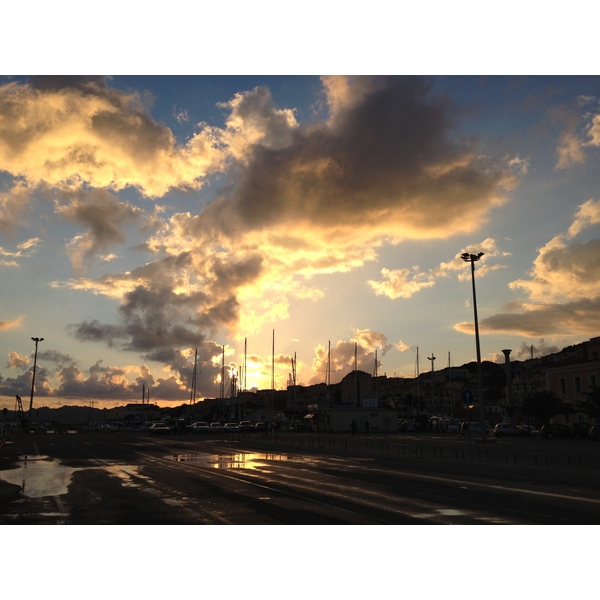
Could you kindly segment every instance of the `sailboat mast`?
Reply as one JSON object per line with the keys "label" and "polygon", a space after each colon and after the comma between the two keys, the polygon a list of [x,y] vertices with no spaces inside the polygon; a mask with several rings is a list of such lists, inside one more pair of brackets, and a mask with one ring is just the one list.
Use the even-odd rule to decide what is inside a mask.
{"label": "sailboat mast", "polygon": [[453,417],[453,407],[454,409],[453,394],[451,376],[451,354],[449,350],[448,355],[448,386],[449,390],[450,408],[450,416]]}
{"label": "sailboat mast", "polygon": [[420,381],[419,377],[420,373],[419,356],[419,349],[417,346],[416,353],[416,368],[417,390],[417,414],[419,414],[420,404]]}
{"label": "sailboat mast", "polygon": [[243,384],[243,391],[247,391],[247,377],[246,379],[247,373],[247,338],[245,338],[244,345],[244,363]]}
{"label": "sailboat mast", "polygon": [[195,404],[196,390],[197,365],[197,349],[196,347],[195,354],[194,364],[191,382],[190,399],[190,404]]}
{"label": "sailboat mast", "polygon": [[377,391],[378,379],[378,350],[376,347],[375,352],[374,377],[375,397],[376,399],[378,396]]}
{"label": "sailboat mast", "polygon": [[330,387],[331,383],[331,343],[332,342],[328,341],[328,357],[327,374],[326,381],[328,388]]}
{"label": "sailboat mast", "polygon": [[358,345],[356,341],[355,344],[355,350],[354,363],[355,395],[356,407],[360,407],[358,383],[357,360],[357,351]]}
{"label": "sailboat mast", "polygon": [[225,387],[224,389],[225,383],[224,384],[225,376],[225,347],[223,344],[222,351],[222,360],[221,377],[220,394],[220,398],[223,399],[225,395]]}
{"label": "sailboat mast", "polygon": [[275,362],[274,358],[275,346],[275,332],[273,329],[272,340],[272,370],[271,385],[271,389],[274,390],[275,388],[275,368],[274,364]]}

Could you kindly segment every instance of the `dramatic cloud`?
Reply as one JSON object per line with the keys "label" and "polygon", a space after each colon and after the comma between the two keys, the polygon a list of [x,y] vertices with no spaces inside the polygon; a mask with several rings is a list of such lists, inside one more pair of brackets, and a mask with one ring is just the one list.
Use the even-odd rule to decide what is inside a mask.
{"label": "dramatic cloud", "polygon": [[[592,237],[586,241],[574,242],[574,237],[600,223],[600,201],[590,200],[580,205],[566,234],[557,235],[541,248],[531,270],[529,279],[520,279],[510,283],[509,287],[514,290],[521,290],[526,294],[527,300],[512,302],[507,311],[480,320],[481,333],[493,333],[516,334],[528,337],[578,335],[589,335],[590,331],[600,331],[600,237]],[[465,333],[473,333],[473,323],[459,323],[454,328]]]}
{"label": "dramatic cloud", "polygon": [[185,146],[178,146],[170,129],[153,121],[147,112],[146,99],[134,92],[126,93],[106,87],[104,80],[95,78],[37,78],[27,85],[10,83],[0,87],[0,162],[2,169],[15,176],[24,178],[30,187],[40,184],[76,189],[83,185],[118,190],[133,186],[148,196],[163,196],[170,188],[181,187],[199,188],[205,176],[220,166],[223,159],[210,132],[200,129]]}
{"label": "dramatic cloud", "polygon": [[475,149],[451,140],[452,108],[443,102],[430,99],[427,88],[419,78],[391,78],[380,81],[360,80],[359,102],[353,104],[345,97],[342,109],[336,106],[336,98],[330,93],[330,102],[335,111],[331,120],[295,131],[286,146],[278,149],[257,144],[234,193],[212,205],[199,223],[212,225],[230,236],[243,230],[276,231],[299,243],[308,233],[335,245],[341,243],[350,246],[358,243],[447,236],[448,232],[473,231],[492,208],[507,200],[501,192],[515,183],[507,164],[480,156]]}
{"label": "dramatic cloud", "polygon": [[[325,83],[331,119],[299,128],[291,111],[277,109],[265,88],[238,95],[226,105],[232,112],[220,139],[229,142],[231,154],[239,159],[231,172],[236,184],[231,193],[220,197],[197,216],[186,213],[173,214],[147,243],[148,249],[176,256],[191,254],[199,287],[220,302],[206,308],[205,317],[210,325],[219,323],[251,334],[266,322],[288,317],[289,297],[316,300],[322,296],[316,279],[319,274],[350,271],[377,257],[377,248],[386,242],[445,236],[478,228],[491,209],[506,201],[506,191],[516,183],[509,163],[484,157],[473,147],[452,139],[453,111],[444,101],[432,99],[425,84],[419,78],[327,79]],[[408,294],[401,278],[415,286],[432,285],[433,275],[384,272],[391,280],[378,293]]]}
{"label": "dramatic cloud", "polygon": [[600,297],[600,238],[596,237],[587,241],[567,243],[585,229],[600,223],[600,201],[589,200],[580,206],[567,233],[557,235],[542,248],[534,262],[530,280],[518,280],[510,284],[512,288],[525,290],[530,300],[539,303],[548,303],[566,301],[576,301],[584,299],[595,299]]}
{"label": "dramatic cloud", "polygon": [[[120,302],[117,322],[108,324],[90,320],[72,326],[75,337],[142,354],[146,360],[157,360],[177,372],[176,382],[188,365],[180,364],[185,349],[200,346],[212,335],[223,330],[239,337],[257,331],[263,324],[288,317],[291,298],[311,302],[323,298],[319,275],[353,270],[375,259],[382,244],[475,232],[495,208],[505,203],[517,182],[515,170],[524,171],[520,158],[485,156],[475,142],[457,136],[458,114],[446,99],[435,97],[425,81],[418,77],[323,78],[324,97],[329,111],[326,120],[300,125],[292,108],[277,108],[268,89],[261,87],[237,94],[220,106],[229,112],[222,127],[202,125],[184,147],[177,144],[171,130],[150,118],[147,97],[115,90],[103,79],[36,79],[26,86],[13,83],[0,87],[0,164],[13,178],[21,178],[30,187],[59,190],[53,196],[55,216],[77,224],[82,230],[71,236],[65,248],[78,278],[51,284],[107,296]],[[200,189],[212,174],[219,174],[224,185],[216,199],[196,212],[176,212],[166,200],[151,216],[111,193],[130,187],[147,196],[162,197],[175,188]],[[130,271],[91,278],[80,276],[94,259],[111,257],[115,245],[125,243],[127,225],[148,227],[143,249],[153,255],[147,263]],[[434,272],[420,273],[417,266],[382,270],[383,282],[370,282],[378,294],[406,298],[455,269],[442,263]],[[63,375],[70,388],[81,383],[81,375],[74,370]],[[96,378],[100,386],[120,385],[116,374]],[[341,347],[336,350],[341,368],[344,353]],[[361,357],[372,364],[375,357]]]}

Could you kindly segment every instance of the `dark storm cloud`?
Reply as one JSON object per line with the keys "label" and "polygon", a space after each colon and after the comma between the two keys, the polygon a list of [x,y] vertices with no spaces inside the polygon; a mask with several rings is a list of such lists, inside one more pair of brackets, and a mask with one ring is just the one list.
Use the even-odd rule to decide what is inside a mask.
{"label": "dark storm cloud", "polygon": [[[0,375],[0,394],[6,396],[14,396],[19,395],[24,399],[30,396],[32,379],[32,369],[29,370],[14,378],[5,378]],[[38,364],[36,369],[35,388],[34,392],[36,396],[49,396],[53,393],[50,384],[50,373],[48,369]]]}
{"label": "dark storm cloud", "polygon": [[84,264],[101,252],[106,251],[111,245],[126,242],[124,228],[127,224],[139,221],[143,215],[142,210],[118,199],[115,195],[103,190],[94,190],[84,193],[77,193],[72,196],[62,194],[62,202],[69,201],[66,206],[57,206],[56,211],[67,219],[75,221],[89,229],[83,234],[78,236],[72,240],[67,249],[74,267],[78,271],[82,270]]}
{"label": "dark storm cloud", "polygon": [[256,254],[238,261],[228,261],[216,259],[211,262],[211,272],[214,282],[212,286],[214,290],[223,290],[227,293],[239,287],[252,282],[261,274],[262,270],[263,257]]}
{"label": "dark storm cloud", "polygon": [[30,393],[32,376],[30,369],[17,377],[6,378],[0,375],[0,394],[13,397],[17,395],[24,397]]}
{"label": "dark storm cloud", "polygon": [[236,221],[238,226],[262,229],[285,223],[292,228],[294,221],[316,229],[333,229],[351,225],[380,236],[387,227],[390,237],[445,235],[454,228],[458,230],[472,229],[492,205],[499,202],[498,190],[511,180],[505,165],[476,156],[476,148],[460,140],[451,140],[450,132],[457,119],[452,107],[442,99],[434,99],[424,80],[414,77],[393,77],[380,81],[357,102],[341,109],[331,123],[314,125],[294,132],[292,142],[284,148],[276,150],[257,145],[251,160],[232,196],[210,207],[208,214],[226,232]]}
{"label": "dark storm cloud", "polygon": [[104,88],[110,79],[106,76],[83,76],[61,75],[39,75],[37,76],[30,76],[28,79],[30,84],[35,88],[39,90],[48,90],[57,91],[65,88],[86,89],[91,83]]}
{"label": "dark storm cloud", "polygon": [[123,336],[123,329],[117,326],[100,323],[97,319],[90,321],[85,321],[81,323],[69,325],[68,328],[72,331],[75,338],[82,341],[89,341],[102,342],[111,347],[115,346],[115,341]]}
{"label": "dark storm cloud", "polygon": [[147,351],[154,348],[167,347],[185,347],[197,345],[204,337],[186,323],[194,308],[200,305],[205,296],[201,293],[195,294],[177,294],[171,289],[163,288],[151,289],[140,286],[126,295],[119,311],[125,323],[125,327],[129,340],[125,345],[126,350]]}
{"label": "dark storm cloud", "polygon": [[[523,306],[521,312],[514,312],[500,313],[480,320],[479,324],[482,333],[499,333],[523,336],[532,338],[544,336],[573,335],[589,335],[589,331],[600,331],[600,299],[583,299],[562,304],[555,303],[536,306],[534,310],[527,306]],[[467,333],[473,333],[473,325],[469,323],[462,323],[455,326],[457,330]]]}
{"label": "dark storm cloud", "polygon": [[203,330],[213,331],[221,325],[232,327],[238,321],[240,306],[235,296],[231,296],[209,307],[200,313],[194,318],[194,322]]}
{"label": "dark storm cloud", "polygon": [[65,354],[55,350],[46,350],[39,352],[38,357],[39,360],[58,363],[59,364],[67,364],[75,362],[73,358],[67,354]]}

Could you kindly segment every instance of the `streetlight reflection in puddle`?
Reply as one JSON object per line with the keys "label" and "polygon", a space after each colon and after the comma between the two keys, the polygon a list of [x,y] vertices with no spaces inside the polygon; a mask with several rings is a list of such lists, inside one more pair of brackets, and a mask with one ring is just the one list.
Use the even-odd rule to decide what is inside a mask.
{"label": "streetlight reflection in puddle", "polygon": [[178,462],[202,462],[215,469],[244,469],[251,470],[260,468],[265,466],[268,461],[284,461],[291,460],[290,457],[284,454],[252,453],[238,453],[229,455],[209,454],[174,455],[172,459]]}

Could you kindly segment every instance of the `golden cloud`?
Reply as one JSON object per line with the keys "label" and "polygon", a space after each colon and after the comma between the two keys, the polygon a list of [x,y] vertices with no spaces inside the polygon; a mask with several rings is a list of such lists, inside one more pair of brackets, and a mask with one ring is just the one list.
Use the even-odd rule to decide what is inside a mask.
{"label": "golden cloud", "polygon": [[84,184],[92,187],[119,190],[132,186],[149,196],[161,196],[174,187],[200,188],[206,174],[221,167],[223,156],[209,130],[199,130],[185,146],[178,146],[170,130],[165,126],[156,123],[145,111],[139,96],[105,88],[93,82],[85,86],[44,89],[37,89],[30,84],[22,85],[13,82],[0,87],[0,162],[4,170],[17,177],[23,177],[31,187],[45,182],[51,186],[76,189]]}

